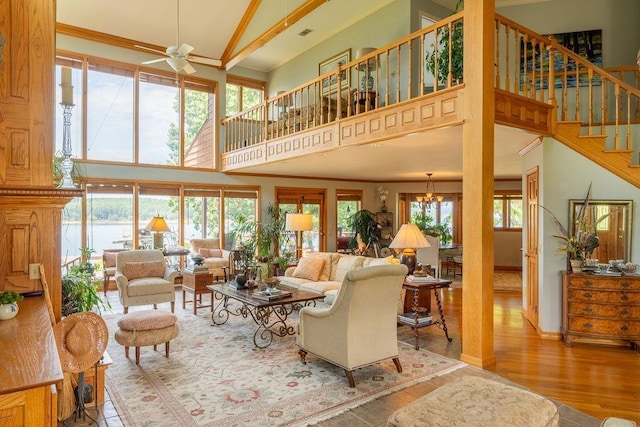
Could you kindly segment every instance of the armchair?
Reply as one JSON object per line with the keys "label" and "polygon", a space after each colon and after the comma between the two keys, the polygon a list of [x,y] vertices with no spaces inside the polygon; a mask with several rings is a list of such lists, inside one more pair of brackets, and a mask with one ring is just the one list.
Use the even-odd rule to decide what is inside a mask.
{"label": "armchair", "polygon": [[157,303],[171,302],[171,312],[174,312],[175,300],[175,294],[174,281],[177,276],[178,272],[168,267],[163,254],[161,250],[130,250],[132,251],[119,252],[116,257],[116,267],[115,280],[118,288],[120,301],[123,305],[125,315],[130,306],[153,304],[155,309]]}
{"label": "armchair", "polygon": [[302,362],[306,364],[306,354],[311,353],[327,361],[343,368],[351,387],[355,386],[352,370],[386,359],[392,358],[398,372],[403,372],[398,355],[397,330],[397,303],[404,278],[408,271],[406,265],[382,265],[348,271],[334,302],[329,308],[304,307],[299,314],[297,341]]}

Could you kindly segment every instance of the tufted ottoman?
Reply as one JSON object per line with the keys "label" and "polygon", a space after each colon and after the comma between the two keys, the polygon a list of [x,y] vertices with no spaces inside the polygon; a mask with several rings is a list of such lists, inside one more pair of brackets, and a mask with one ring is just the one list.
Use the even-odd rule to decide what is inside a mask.
{"label": "tufted ottoman", "polygon": [[136,364],[139,364],[140,354],[140,347],[153,345],[155,351],[157,348],[157,344],[165,343],[165,353],[167,358],[169,355],[169,344],[170,340],[176,337],[178,333],[177,316],[172,313],[155,310],[142,310],[125,314],[118,322],[119,329],[115,332],[115,340],[125,347],[125,355],[129,358],[129,347],[136,347]]}
{"label": "tufted ottoman", "polygon": [[469,427],[492,426],[559,426],[559,412],[552,402],[541,396],[526,390],[484,378],[466,375],[442,386],[393,413],[388,420],[388,426],[404,427],[413,426],[444,426],[449,427],[462,426]]}

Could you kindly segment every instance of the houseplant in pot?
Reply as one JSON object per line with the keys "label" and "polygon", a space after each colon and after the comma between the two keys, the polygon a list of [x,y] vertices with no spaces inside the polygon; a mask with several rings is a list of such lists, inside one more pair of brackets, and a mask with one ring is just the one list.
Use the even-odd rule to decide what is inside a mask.
{"label": "houseplant in pot", "polygon": [[2,291],[0,294],[0,320],[7,320],[12,318],[16,316],[18,312],[19,308],[17,302],[23,299],[23,296],[13,291]]}
{"label": "houseplant in pot", "polygon": [[[460,83],[463,77],[463,21],[459,20],[452,23],[451,30],[447,27],[438,28],[436,35],[437,39],[431,46],[431,50],[427,52],[425,59],[426,70],[435,76],[437,71],[437,80],[436,84],[446,87],[448,86],[449,66],[449,62],[451,61],[452,84]],[[464,8],[464,0],[458,0],[455,11],[455,14]],[[448,54],[451,49],[451,55]]]}
{"label": "houseplant in pot", "polygon": [[95,309],[100,313],[102,309],[110,308],[110,304],[102,300],[98,294],[96,282],[92,276],[78,265],[71,267],[70,272],[62,277],[62,315],[67,316],[74,313],[82,311],[92,311]]}

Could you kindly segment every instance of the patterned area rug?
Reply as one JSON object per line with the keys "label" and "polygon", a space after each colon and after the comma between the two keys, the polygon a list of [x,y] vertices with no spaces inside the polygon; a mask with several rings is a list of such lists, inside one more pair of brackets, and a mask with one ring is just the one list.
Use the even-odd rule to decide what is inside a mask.
{"label": "patterned area rug", "polygon": [[[140,366],[135,365],[135,349],[130,349],[130,359],[125,358],[123,349],[113,338],[121,314],[104,315],[110,331],[108,351],[114,362],[106,372],[106,387],[125,426],[272,426],[276,425],[291,426],[305,425],[329,418],[379,397],[456,370],[467,365],[456,360],[446,358],[424,350],[416,351],[411,345],[399,343],[403,373],[398,374],[392,361],[385,361],[354,371],[356,388],[350,389],[343,370],[321,360],[310,354],[305,365],[300,362],[294,337],[276,338],[267,349],[255,350],[253,344],[255,325],[251,319],[232,317],[225,325],[212,327],[210,315],[202,308],[196,317],[189,311],[176,308],[180,333],[171,343],[170,358],[164,358],[164,346],[142,348]],[[288,322],[294,326],[298,321],[296,316]]]}

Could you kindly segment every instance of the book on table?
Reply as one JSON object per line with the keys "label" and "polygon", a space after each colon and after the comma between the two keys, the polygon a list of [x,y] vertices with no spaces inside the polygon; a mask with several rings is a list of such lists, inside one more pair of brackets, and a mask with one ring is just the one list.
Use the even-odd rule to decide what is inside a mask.
{"label": "book on table", "polygon": [[[408,312],[397,316],[400,320],[411,325],[415,324],[415,318],[416,314],[413,312]],[[418,326],[425,326],[431,324],[433,321],[432,315],[418,315]]]}
{"label": "book on table", "polygon": [[258,299],[268,301],[272,301],[289,297],[293,294],[289,291],[280,291],[276,293],[268,293],[264,291],[256,292],[255,291],[252,295],[253,297]]}
{"label": "book on table", "polygon": [[429,275],[425,276],[419,276],[409,275],[405,278],[408,282],[417,283],[434,283],[439,281],[439,279],[435,278],[434,277]]}

